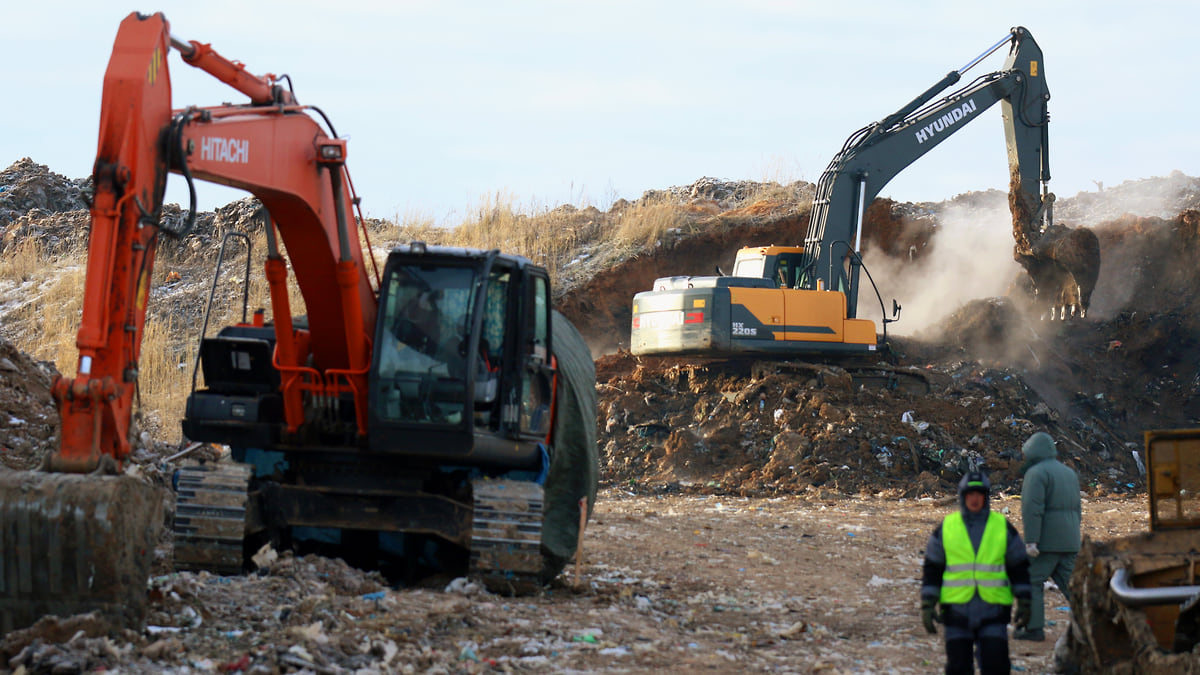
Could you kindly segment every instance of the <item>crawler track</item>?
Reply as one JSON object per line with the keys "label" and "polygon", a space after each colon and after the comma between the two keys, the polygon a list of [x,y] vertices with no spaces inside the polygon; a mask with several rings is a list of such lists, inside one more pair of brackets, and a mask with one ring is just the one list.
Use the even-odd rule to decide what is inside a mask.
{"label": "crawler track", "polygon": [[174,562],[178,570],[205,570],[220,574],[240,574],[243,569],[243,543],[245,532],[247,499],[251,468],[248,464],[223,463],[216,465],[186,466],[178,471],[177,499],[174,529],[175,537]]}
{"label": "crawler track", "polygon": [[493,592],[520,595],[534,593],[541,587],[540,578],[543,562],[540,548],[543,513],[543,486],[527,481],[499,480],[474,480],[473,484],[474,510],[470,555],[470,575],[482,581]]}

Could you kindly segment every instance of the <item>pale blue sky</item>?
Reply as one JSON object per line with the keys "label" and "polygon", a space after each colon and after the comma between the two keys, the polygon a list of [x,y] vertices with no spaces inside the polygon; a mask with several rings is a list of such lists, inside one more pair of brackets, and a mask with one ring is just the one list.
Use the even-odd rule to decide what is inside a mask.
{"label": "pale blue sky", "polygon": [[[1180,171],[1200,176],[1195,34],[1200,4],[1181,0],[1057,2],[852,2],[760,0],[667,2],[625,1],[436,2],[163,0],[141,8],[86,0],[9,3],[0,26],[0,58],[5,105],[0,108],[0,165],[27,156],[72,179],[88,175],[94,158],[102,78],[119,22],[132,10],[164,12],[176,37],[204,42],[256,73],[290,74],[300,102],[321,107],[350,146],[349,167],[367,216],[423,215],[450,224],[496,193],[528,210],[570,202],[607,208],[617,197],[635,199],[647,190],[688,184],[700,178],[815,181],[850,133],[892,112],[1002,38],[1014,24],[1027,27],[1044,51],[1050,103],[1051,188],[1061,199],[1096,187]],[[1007,189],[1007,163],[998,105],[895,178],[880,194],[904,201],[940,200],[971,190]],[[240,101],[240,95],[171,55],[174,107]],[[209,210],[245,193],[200,183],[200,206]],[[167,200],[187,203],[182,177],[171,176]],[[1002,68],[1003,49],[963,79]]]}

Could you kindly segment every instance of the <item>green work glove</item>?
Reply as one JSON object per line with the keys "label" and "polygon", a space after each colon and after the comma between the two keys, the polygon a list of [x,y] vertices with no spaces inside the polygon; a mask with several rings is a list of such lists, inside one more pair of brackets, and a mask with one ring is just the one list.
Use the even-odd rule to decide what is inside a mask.
{"label": "green work glove", "polygon": [[1032,604],[1030,598],[1016,598],[1016,612],[1014,622],[1014,626],[1018,628],[1026,627],[1030,622],[1032,614]]}
{"label": "green work glove", "polygon": [[921,611],[922,621],[926,631],[930,634],[936,634],[937,632],[935,625],[935,614],[937,603],[937,599],[932,597],[922,597]]}

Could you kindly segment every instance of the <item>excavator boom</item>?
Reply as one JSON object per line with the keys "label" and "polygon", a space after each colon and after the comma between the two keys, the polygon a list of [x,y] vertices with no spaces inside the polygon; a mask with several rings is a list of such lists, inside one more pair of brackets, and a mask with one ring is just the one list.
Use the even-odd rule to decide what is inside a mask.
{"label": "excavator boom", "polygon": [[[76,341],[79,353],[75,376],[57,378],[52,388],[62,419],[61,447],[47,459],[46,472],[4,474],[0,485],[0,603],[0,629],[23,625],[43,614],[100,608],[124,619],[136,619],[145,603],[144,579],[161,524],[161,491],[121,472],[131,452],[130,426],[139,377],[138,365],[157,241],[167,231],[159,221],[168,172],[245,189],[258,197],[272,216],[267,272],[271,285],[278,350],[273,354],[285,384],[282,397],[288,426],[294,430],[305,424],[304,396],[313,394],[354,399],[358,433],[366,433],[366,374],[371,358],[370,337],[375,323],[376,291],[364,268],[345,159],[346,142],[327,133],[272,76],[257,77],[204,44],[173,39],[164,16],[132,14],[121,23],[104,80],[82,317]],[[168,56],[173,46],[183,52],[184,60],[249,96],[250,104],[172,110]],[[274,239],[276,231],[287,246],[308,309],[326,318],[304,330],[294,328],[287,305],[286,268]],[[67,539],[60,533],[66,514],[73,514]]]}
{"label": "excavator boom", "polygon": [[[219,55],[209,45],[172,38],[165,17],[132,14],[121,23],[105,80],[98,151],[94,169],[95,191],[83,314],[77,340],[79,358],[76,377],[57,380],[53,390],[63,414],[63,444],[50,461],[53,471],[93,471],[105,456],[120,464],[130,453],[128,430],[149,287],[168,171],[249,191],[263,203],[288,250],[307,306],[328,320],[314,323],[302,337],[309,349],[301,354],[286,305],[285,272],[278,250],[272,250],[268,264],[282,367],[288,382],[284,401],[293,429],[304,423],[300,396],[305,387],[325,386],[334,394],[364,391],[376,302],[375,291],[364,267],[345,165],[346,141],[328,135],[289,91]],[[167,53],[172,46],[181,49],[185,60],[250,97],[250,104],[173,110]],[[360,403],[360,431],[365,432],[365,400]],[[316,384],[298,382],[314,375],[310,362],[317,364]]]}

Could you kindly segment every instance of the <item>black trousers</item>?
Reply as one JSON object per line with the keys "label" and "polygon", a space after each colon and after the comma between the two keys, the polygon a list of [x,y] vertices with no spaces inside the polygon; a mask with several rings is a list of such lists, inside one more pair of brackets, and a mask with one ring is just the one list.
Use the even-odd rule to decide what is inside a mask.
{"label": "black trousers", "polygon": [[976,630],[958,626],[945,626],[945,646],[947,659],[945,671],[946,675],[973,675],[976,660],[981,675],[1006,674],[1010,672],[1011,666],[1009,657],[1007,627],[1005,623],[994,622],[982,625]]}

